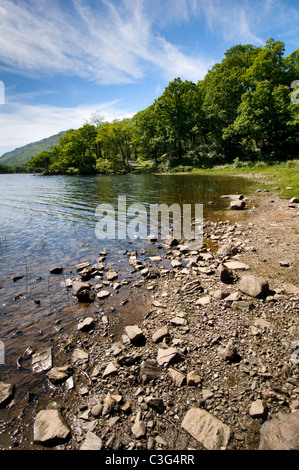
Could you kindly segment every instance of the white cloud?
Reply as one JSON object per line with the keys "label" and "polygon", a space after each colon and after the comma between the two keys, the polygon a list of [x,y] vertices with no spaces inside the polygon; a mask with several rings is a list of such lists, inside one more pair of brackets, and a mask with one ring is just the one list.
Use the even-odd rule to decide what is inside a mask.
{"label": "white cloud", "polygon": [[111,102],[101,103],[94,105],[85,105],[72,108],[43,105],[37,105],[18,103],[16,102],[0,106],[0,126],[1,132],[0,155],[25,145],[51,136],[65,130],[82,126],[85,122],[90,120],[92,114],[96,113],[102,116],[105,120],[110,121],[127,117],[131,117],[134,113],[129,110],[121,110],[119,102],[116,100]]}
{"label": "white cloud", "polygon": [[[73,0],[69,9],[63,7],[64,1],[51,0],[51,7],[43,0],[14,1],[2,0],[3,15],[0,10],[1,26],[0,54],[4,68],[26,74],[48,74],[61,73],[86,78],[101,84],[129,83],[141,79],[149,68],[156,67],[169,77],[174,52],[178,52],[176,60],[179,69],[192,71],[197,68],[197,76],[201,76],[208,70],[204,63],[198,58],[186,55],[183,51],[169,43],[154,30],[153,25],[154,14],[150,13],[148,9],[149,3],[143,0],[124,0],[118,3],[106,0],[99,1],[95,10],[87,0]],[[180,0],[175,2],[175,16],[184,10]]]}
{"label": "white cloud", "polygon": [[[197,42],[188,51],[168,41],[163,29],[200,20],[200,27],[211,32],[215,36],[227,42],[252,42],[259,45],[265,41],[264,32],[271,24],[276,26],[280,23],[285,32],[295,30],[299,14],[297,9],[290,3],[286,8],[281,0],[267,0],[263,2],[256,0],[116,0],[98,0],[94,2],[87,0],[51,0],[50,4],[45,0],[1,0],[0,23],[1,29],[0,52],[3,68],[26,74],[51,74],[60,73],[70,76],[77,76],[103,84],[129,83],[142,79],[149,70],[160,72],[166,77],[181,75],[186,79],[201,78],[207,71],[212,63],[204,57],[204,44]],[[180,73],[173,73],[173,68]]]}

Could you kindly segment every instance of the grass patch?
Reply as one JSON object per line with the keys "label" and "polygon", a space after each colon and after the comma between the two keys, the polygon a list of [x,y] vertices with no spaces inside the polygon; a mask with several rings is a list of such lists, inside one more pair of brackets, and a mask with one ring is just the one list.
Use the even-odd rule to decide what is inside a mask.
{"label": "grass patch", "polygon": [[193,169],[192,173],[199,174],[226,176],[242,176],[250,178],[255,182],[254,186],[271,191],[277,191],[282,198],[290,198],[294,196],[299,198],[299,159],[282,163],[271,164],[265,164],[260,162],[255,165],[243,165],[237,168],[235,164],[216,167],[209,169]]}

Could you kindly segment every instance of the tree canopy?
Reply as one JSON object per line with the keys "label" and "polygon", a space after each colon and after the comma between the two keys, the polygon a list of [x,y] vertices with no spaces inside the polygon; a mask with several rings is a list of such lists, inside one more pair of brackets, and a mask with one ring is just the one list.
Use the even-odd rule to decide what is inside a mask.
{"label": "tree canopy", "polygon": [[298,99],[291,99],[297,92],[294,88],[294,82],[299,81],[299,49],[284,58],[285,44],[270,37],[262,48],[251,45],[236,45],[225,52],[222,62],[215,64],[202,80],[195,83],[177,77],[169,83],[159,98],[151,105],[130,118],[104,122],[101,116],[93,115],[91,123],[87,123],[77,130],[70,130],[59,139],[59,144],[31,159],[29,163],[30,168],[53,174],[61,173],[69,174],[116,173],[131,171],[130,160],[134,159],[144,164],[148,163],[165,170],[178,166],[211,166],[215,164],[230,162],[237,157],[244,160],[255,161],[287,160],[297,156],[298,148],[299,124]]}

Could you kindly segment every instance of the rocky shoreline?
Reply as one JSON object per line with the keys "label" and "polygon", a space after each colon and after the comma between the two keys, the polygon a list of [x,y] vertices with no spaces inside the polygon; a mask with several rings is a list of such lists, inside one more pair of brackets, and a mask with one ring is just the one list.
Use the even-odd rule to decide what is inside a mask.
{"label": "rocky shoreline", "polygon": [[[162,252],[156,249],[159,241],[151,240],[152,252],[141,259],[137,251],[123,253],[136,277],[130,292],[136,306],[138,321],[120,326],[108,302],[131,283],[125,278],[120,279],[117,270],[107,268],[103,252],[94,265],[87,261],[76,266],[76,277],[65,280],[65,287],[80,302],[86,304],[86,316],[76,324],[73,332],[60,332],[52,343],[39,351],[28,350],[19,358],[18,366],[31,361],[32,373],[40,377],[46,399],[41,400],[33,392],[24,397],[21,406],[21,418],[14,413],[18,405],[14,383],[0,382],[0,405],[5,414],[5,442],[0,444],[0,449],[123,450],[253,450],[262,449],[284,450],[299,449],[299,333],[298,232],[299,206],[297,199],[283,200],[273,193],[258,192],[247,199],[233,197],[228,220],[219,222],[204,221],[205,246],[197,251],[189,251],[186,241],[166,240]],[[59,276],[63,269],[59,267],[52,273]],[[97,305],[90,314],[88,305]]]}

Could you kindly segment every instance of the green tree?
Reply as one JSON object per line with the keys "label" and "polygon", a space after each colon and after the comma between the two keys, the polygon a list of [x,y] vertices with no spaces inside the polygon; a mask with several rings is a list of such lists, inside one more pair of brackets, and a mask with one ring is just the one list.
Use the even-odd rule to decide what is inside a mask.
{"label": "green tree", "polygon": [[106,122],[100,125],[97,130],[97,134],[96,143],[98,143],[100,155],[98,156],[97,169],[102,168],[103,166],[103,160],[113,162],[114,167],[117,169],[122,165],[123,170],[128,171],[130,168],[128,162],[132,154],[132,137],[133,135],[131,119],[126,118],[121,120],[115,120],[110,123]]}
{"label": "green tree", "polygon": [[226,131],[224,137],[229,138],[233,136],[237,136],[247,155],[256,159],[270,160],[276,157],[280,158],[284,157],[288,154],[293,143],[293,130],[290,124],[292,117],[289,87],[282,85],[275,86],[272,82],[266,81],[257,83],[255,90],[250,90],[243,95],[241,103],[238,109],[238,115],[235,121]]}

